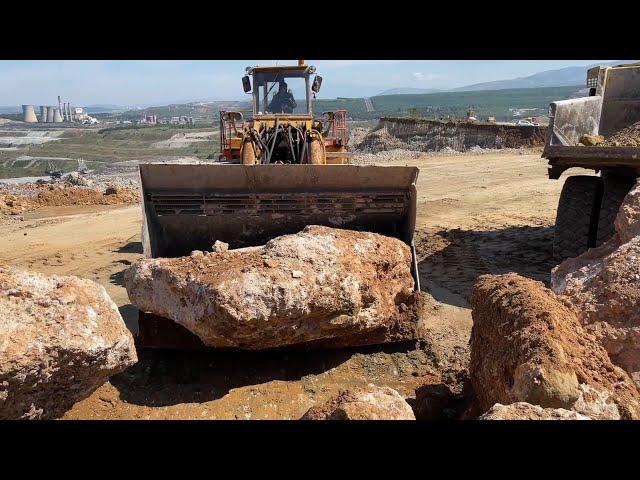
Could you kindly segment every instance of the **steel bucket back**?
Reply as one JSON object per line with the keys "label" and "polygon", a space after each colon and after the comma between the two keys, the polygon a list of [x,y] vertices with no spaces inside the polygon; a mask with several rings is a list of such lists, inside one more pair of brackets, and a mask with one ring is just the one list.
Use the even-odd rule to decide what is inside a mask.
{"label": "steel bucket back", "polygon": [[147,163],[139,166],[142,192],[143,224],[143,247],[146,257],[171,257],[187,255],[193,250],[210,250],[213,243],[218,240],[229,243],[231,248],[260,245],[277,236],[297,232],[307,225],[319,225],[374,232],[398,238],[412,246],[416,215],[416,190],[417,168],[397,166],[315,165],[249,165]]}

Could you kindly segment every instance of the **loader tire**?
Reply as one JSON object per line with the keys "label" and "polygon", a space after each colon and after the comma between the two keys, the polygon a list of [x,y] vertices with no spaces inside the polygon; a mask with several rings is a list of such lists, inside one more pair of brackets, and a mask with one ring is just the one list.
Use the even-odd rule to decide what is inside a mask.
{"label": "loader tire", "polygon": [[594,176],[572,176],[567,178],[563,187],[558,204],[554,235],[553,250],[553,257],[557,265],[566,259],[578,256],[596,245],[598,219],[603,188],[601,178]]}
{"label": "loader tire", "polygon": [[617,175],[613,173],[607,173],[603,172],[602,178],[604,183],[603,190],[603,194],[599,216],[596,246],[600,246],[612,237],[615,233],[614,222],[620,207],[626,195],[633,187],[636,181],[635,176],[629,175]]}
{"label": "loader tire", "polygon": [[326,163],[326,153],[323,142],[317,137],[313,136],[310,141],[309,146],[309,163],[315,165],[322,165]]}

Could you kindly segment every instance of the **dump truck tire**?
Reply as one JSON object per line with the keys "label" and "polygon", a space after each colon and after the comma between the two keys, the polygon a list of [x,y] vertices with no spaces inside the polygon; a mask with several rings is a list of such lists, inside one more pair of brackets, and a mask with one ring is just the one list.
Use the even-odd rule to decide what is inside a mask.
{"label": "dump truck tire", "polygon": [[567,178],[563,187],[558,206],[555,226],[553,248],[553,258],[558,264],[566,259],[578,256],[596,245],[597,229],[603,187],[601,178],[593,176],[572,176]]}
{"label": "dump truck tire", "polygon": [[241,161],[243,165],[254,165],[258,163],[254,142],[250,141],[246,141],[242,146],[241,157]]}
{"label": "dump truck tire", "polygon": [[635,176],[603,172],[603,194],[599,216],[596,246],[599,246],[611,238],[615,234],[614,222],[619,209],[625,197],[634,185],[636,181]]}

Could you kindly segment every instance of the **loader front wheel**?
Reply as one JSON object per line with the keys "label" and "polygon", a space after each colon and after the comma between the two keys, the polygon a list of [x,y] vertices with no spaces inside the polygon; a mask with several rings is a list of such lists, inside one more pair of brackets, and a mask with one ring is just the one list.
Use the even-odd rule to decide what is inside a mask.
{"label": "loader front wheel", "polygon": [[315,165],[322,165],[326,163],[326,154],[324,145],[321,140],[318,136],[312,136],[310,140],[309,147],[309,163]]}
{"label": "loader front wheel", "polygon": [[563,187],[558,204],[554,235],[553,250],[553,257],[556,263],[560,263],[566,259],[578,256],[596,245],[598,223],[603,187],[601,178],[594,176],[572,176],[567,178]]}

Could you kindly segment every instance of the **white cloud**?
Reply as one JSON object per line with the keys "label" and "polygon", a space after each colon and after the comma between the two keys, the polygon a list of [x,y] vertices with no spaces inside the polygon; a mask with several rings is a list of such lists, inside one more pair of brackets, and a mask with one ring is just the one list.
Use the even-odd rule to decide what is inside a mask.
{"label": "white cloud", "polygon": [[412,81],[420,83],[430,83],[430,82],[446,80],[448,76],[443,74],[427,73],[427,74],[420,72],[416,72],[412,74]]}

